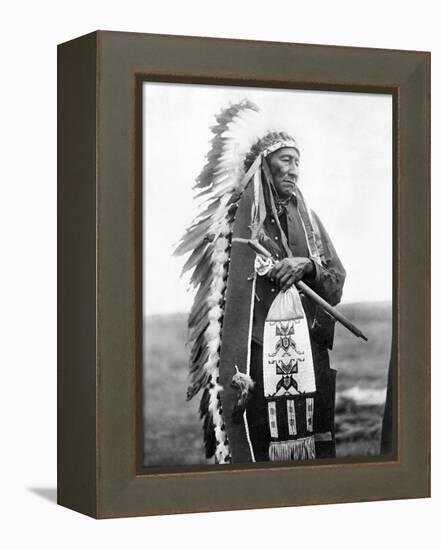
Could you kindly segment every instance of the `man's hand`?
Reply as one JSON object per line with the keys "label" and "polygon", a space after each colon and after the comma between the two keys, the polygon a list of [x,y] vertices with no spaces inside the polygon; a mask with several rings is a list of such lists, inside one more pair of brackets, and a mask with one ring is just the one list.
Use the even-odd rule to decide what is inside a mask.
{"label": "man's hand", "polygon": [[291,258],[285,258],[276,264],[269,274],[270,279],[275,281],[284,292],[291,286],[306,276],[312,276],[315,268],[313,263],[309,258],[303,257],[293,257]]}

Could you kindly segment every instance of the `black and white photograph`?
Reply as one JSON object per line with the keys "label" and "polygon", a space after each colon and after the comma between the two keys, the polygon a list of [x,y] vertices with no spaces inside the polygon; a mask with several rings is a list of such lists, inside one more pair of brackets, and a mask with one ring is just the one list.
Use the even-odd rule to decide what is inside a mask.
{"label": "black and white photograph", "polygon": [[209,3],[203,0],[36,2],[2,4],[3,84],[2,88],[2,347],[2,511],[1,548],[59,550],[141,547],[164,550],[279,550],[280,545],[307,550],[380,550],[434,547],[441,509],[441,449],[440,350],[441,264],[441,159],[441,37],[435,2],[334,1],[259,3],[249,0]]}
{"label": "black and white photograph", "polygon": [[383,425],[392,342],[393,250],[393,99],[390,93],[284,89],[143,81],[142,92],[142,145],[143,429],[143,464],[146,468],[214,464],[239,464],[331,459],[380,458],[390,450]]}

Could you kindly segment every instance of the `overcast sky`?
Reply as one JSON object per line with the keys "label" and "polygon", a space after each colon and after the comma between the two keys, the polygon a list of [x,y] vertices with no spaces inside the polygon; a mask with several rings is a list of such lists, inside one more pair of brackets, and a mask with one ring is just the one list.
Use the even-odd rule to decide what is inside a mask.
{"label": "overcast sky", "polygon": [[190,310],[193,295],[188,289],[188,277],[181,279],[180,274],[185,258],[174,258],[171,253],[198,210],[192,188],[194,181],[204,164],[215,114],[230,103],[248,98],[269,114],[286,114],[287,123],[301,150],[300,178],[298,183],[309,205],[321,218],[347,271],[343,302],[391,300],[392,290],[392,95],[265,89],[178,84],[144,83],[144,311],[146,315]]}

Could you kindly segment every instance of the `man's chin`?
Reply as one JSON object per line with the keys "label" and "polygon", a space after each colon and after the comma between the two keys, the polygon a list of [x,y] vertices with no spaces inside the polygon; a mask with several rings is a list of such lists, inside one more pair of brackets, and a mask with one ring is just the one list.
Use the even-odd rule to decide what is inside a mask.
{"label": "man's chin", "polygon": [[283,190],[282,197],[285,198],[292,196],[295,190],[295,185],[293,184],[286,184],[288,185],[284,185]]}

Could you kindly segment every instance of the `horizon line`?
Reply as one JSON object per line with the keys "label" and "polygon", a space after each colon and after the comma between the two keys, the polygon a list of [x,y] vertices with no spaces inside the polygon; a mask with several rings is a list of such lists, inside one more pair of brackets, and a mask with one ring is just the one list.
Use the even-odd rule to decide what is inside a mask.
{"label": "horizon line", "polygon": [[[392,300],[372,300],[368,301],[360,301],[346,302],[342,302],[334,307],[344,306],[348,306],[363,305],[363,306],[371,304],[392,304]],[[150,317],[160,315],[177,315],[179,314],[184,315],[184,314],[188,315],[190,312],[190,310],[184,311],[186,310],[179,310],[177,311],[170,311],[149,313],[147,314],[143,313],[143,318]]]}

